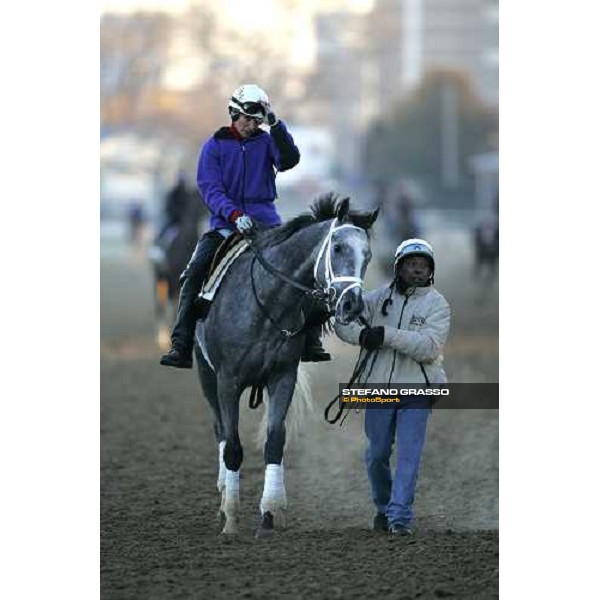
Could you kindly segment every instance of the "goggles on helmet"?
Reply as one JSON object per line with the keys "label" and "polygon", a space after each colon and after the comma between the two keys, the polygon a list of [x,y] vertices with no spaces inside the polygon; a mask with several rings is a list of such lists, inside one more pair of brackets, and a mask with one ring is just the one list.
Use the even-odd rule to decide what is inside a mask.
{"label": "goggles on helmet", "polygon": [[261,121],[265,119],[265,108],[263,104],[256,102],[240,102],[236,99],[232,97],[232,101],[238,106],[240,111],[247,116]]}

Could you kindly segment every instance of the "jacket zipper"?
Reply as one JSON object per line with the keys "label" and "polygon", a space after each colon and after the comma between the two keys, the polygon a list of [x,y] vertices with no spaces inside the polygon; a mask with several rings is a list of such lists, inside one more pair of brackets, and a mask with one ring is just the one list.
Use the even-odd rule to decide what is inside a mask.
{"label": "jacket zipper", "polygon": [[400,316],[399,321],[397,327],[397,329],[400,329],[403,316],[404,310],[407,304],[408,300],[410,296],[406,296],[402,307]]}
{"label": "jacket zipper", "polygon": [[[391,368],[388,380],[388,386],[390,385],[392,376],[395,368],[396,356],[397,352],[398,351],[394,350],[393,355],[393,359]],[[409,296],[406,296],[403,305],[401,309],[400,317],[398,322],[397,329],[400,329],[403,316],[404,310],[408,302]]]}
{"label": "jacket zipper", "polygon": [[240,142],[242,151],[243,159],[243,168],[242,191],[242,210],[244,214],[246,214],[245,199],[245,190],[246,168],[246,150],[244,142]]}

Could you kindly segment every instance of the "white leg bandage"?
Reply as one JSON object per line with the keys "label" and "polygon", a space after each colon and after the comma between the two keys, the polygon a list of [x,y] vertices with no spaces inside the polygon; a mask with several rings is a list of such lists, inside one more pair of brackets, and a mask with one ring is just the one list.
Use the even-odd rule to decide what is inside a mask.
{"label": "white leg bandage", "polygon": [[260,506],[261,514],[267,512],[274,512],[279,509],[287,509],[287,502],[284,481],[283,465],[267,464],[265,471],[265,477],[263,494],[261,499]]}
{"label": "white leg bandage", "polygon": [[230,501],[239,501],[239,491],[240,471],[235,472],[226,469],[225,485],[226,501],[227,504]]}
{"label": "white leg bandage", "polygon": [[240,474],[239,469],[237,472],[226,470],[225,479],[225,500],[222,504],[222,511],[225,513],[226,521],[223,531],[224,534],[233,534],[238,532],[239,506],[239,486]]}
{"label": "white leg bandage", "polygon": [[225,485],[226,481],[226,469],[225,464],[223,459],[223,455],[226,442],[222,440],[219,444],[219,470],[218,474],[217,487],[218,491],[221,491]]}

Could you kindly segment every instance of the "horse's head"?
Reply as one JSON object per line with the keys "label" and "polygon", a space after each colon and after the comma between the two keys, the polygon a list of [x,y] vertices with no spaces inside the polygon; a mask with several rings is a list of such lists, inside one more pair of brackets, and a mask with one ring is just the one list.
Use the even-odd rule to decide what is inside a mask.
{"label": "horse's head", "polygon": [[360,316],[363,310],[362,292],[364,275],[371,256],[368,231],[378,216],[378,209],[370,213],[351,213],[349,209],[349,199],[345,198],[337,205],[336,218],[332,221],[326,237],[322,244],[315,266],[315,278],[318,284],[330,293],[330,306],[337,321],[345,325]]}

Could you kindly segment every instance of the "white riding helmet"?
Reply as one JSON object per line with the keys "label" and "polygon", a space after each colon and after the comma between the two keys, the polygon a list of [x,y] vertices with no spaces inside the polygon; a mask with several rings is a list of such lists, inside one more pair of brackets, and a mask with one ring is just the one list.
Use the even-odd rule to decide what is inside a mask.
{"label": "white riding helmet", "polygon": [[426,240],[413,238],[404,241],[396,248],[394,267],[403,259],[411,255],[423,256],[428,257],[431,261],[432,273],[435,269],[435,261],[433,248]]}
{"label": "white riding helmet", "polygon": [[232,117],[237,114],[243,114],[247,116],[259,119],[264,119],[267,114],[269,106],[269,98],[265,91],[257,85],[253,84],[246,84],[237,88],[234,92],[229,102],[229,112]]}

